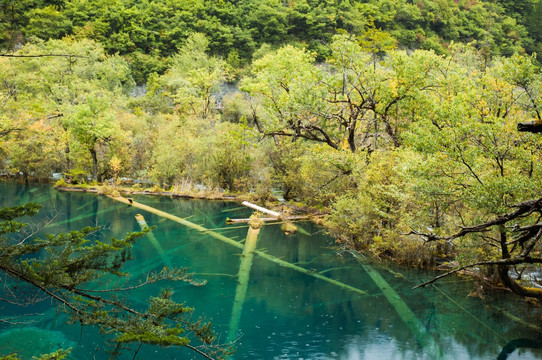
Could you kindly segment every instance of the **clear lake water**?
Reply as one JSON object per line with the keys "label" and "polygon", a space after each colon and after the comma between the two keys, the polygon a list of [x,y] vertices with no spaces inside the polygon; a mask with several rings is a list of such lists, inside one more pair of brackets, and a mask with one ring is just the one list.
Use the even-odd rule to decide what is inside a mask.
{"label": "clear lake water", "polygon": [[[211,320],[222,341],[235,338],[237,350],[232,359],[291,359],[300,360],[339,359],[344,360],[387,359],[542,359],[542,338],[539,333],[511,320],[505,313],[511,314],[542,328],[542,308],[528,304],[522,299],[505,292],[494,292],[482,299],[470,295],[475,287],[469,279],[460,276],[448,277],[427,288],[412,290],[414,286],[433,277],[436,273],[381,263],[340,250],[321,228],[310,222],[298,222],[299,231],[292,235],[285,235],[278,224],[262,226],[256,248],[266,254],[336,281],[329,282],[285,266],[255,254],[251,263],[243,263],[249,274],[245,284],[238,283],[237,275],[244,258],[241,249],[175,222],[96,194],[58,191],[48,185],[0,182],[0,206],[13,206],[28,202],[38,202],[45,207],[32,221],[39,222],[50,216],[55,216],[43,231],[47,233],[60,233],[96,225],[104,226],[98,235],[104,240],[141,229],[134,215],[141,214],[150,226],[157,226],[152,232],[156,242],[147,236],[138,240],[133,250],[134,259],[124,268],[136,282],[151,271],[158,271],[165,266],[189,267],[197,279],[208,281],[204,287],[193,287],[185,283],[158,284],[135,291],[127,300],[143,307],[145,299],[158,293],[161,287],[174,287],[174,299],[196,308],[195,314]],[[94,328],[66,324],[66,314],[57,311],[49,300],[28,308],[19,308],[5,304],[1,308],[3,318],[28,314],[29,324],[19,325],[1,324],[0,329],[0,355],[18,352],[24,359],[64,347],[72,347],[71,360],[109,359],[104,337]],[[225,225],[226,218],[248,218],[253,211],[233,202],[171,199],[167,197],[134,196],[134,200],[186,219],[241,243],[246,239],[248,225]],[[144,345],[137,355],[136,359],[203,359],[186,348],[162,348]],[[239,286],[246,286],[246,294],[234,308],[234,302]],[[232,330],[232,312],[240,318],[238,324]],[[134,351],[126,351],[120,359],[132,359]]]}

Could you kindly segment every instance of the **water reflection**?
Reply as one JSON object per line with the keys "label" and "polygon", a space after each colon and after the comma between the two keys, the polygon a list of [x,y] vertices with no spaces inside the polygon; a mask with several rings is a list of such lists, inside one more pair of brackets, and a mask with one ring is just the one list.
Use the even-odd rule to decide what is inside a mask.
{"label": "water reflection", "polygon": [[542,347],[542,337],[537,338],[536,340],[532,339],[515,339],[507,343],[504,347],[499,355],[498,354],[497,360],[504,360],[508,359],[510,355],[516,350],[524,348],[541,349]]}

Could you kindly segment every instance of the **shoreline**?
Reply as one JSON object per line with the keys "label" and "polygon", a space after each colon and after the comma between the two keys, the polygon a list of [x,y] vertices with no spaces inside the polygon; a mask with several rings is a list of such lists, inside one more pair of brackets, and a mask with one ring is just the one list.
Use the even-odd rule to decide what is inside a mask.
{"label": "shoreline", "polygon": [[101,194],[108,194],[107,190],[116,191],[123,195],[141,195],[164,196],[168,196],[177,198],[192,199],[210,200],[233,201],[243,201],[245,198],[235,195],[200,194],[176,193],[178,192],[164,191],[140,190],[132,190],[131,188],[119,187],[108,187],[105,192],[103,188],[104,185],[82,187],[80,186],[54,186],[54,188],[62,191],[83,192],[87,192]]}
{"label": "shoreline", "polygon": [[[134,195],[167,196],[173,198],[191,200],[212,200],[237,202],[240,204],[244,201],[258,201],[248,194],[230,194],[226,195],[215,192],[208,192],[190,193],[184,192],[166,191],[162,189],[144,189],[103,184],[101,185],[70,185],[64,184],[60,186],[56,186],[51,182],[47,182],[57,190],[71,192],[85,192],[108,196],[117,195],[127,196]],[[431,265],[419,266],[419,264],[412,264],[404,261],[400,258],[389,256],[377,256],[368,249],[362,249],[347,243],[341,242],[333,236],[336,245],[346,251],[353,251],[364,256],[368,256],[380,262],[389,262],[402,267],[423,269],[441,272],[446,272],[458,265],[454,258],[448,259],[445,261],[436,261]],[[280,203],[277,199],[270,199],[265,202],[265,206],[271,209],[282,212],[286,216],[294,214],[302,214],[307,215],[308,219],[318,225],[327,229],[324,217],[328,212],[312,208],[309,206],[297,206],[293,204]],[[484,285],[490,288],[494,291],[507,291],[509,290],[494,283],[489,279],[475,272],[468,270],[459,271],[460,276],[465,276],[479,284],[475,286],[474,296],[480,296],[482,292],[480,285]],[[285,223],[286,219],[281,218]]]}
{"label": "shoreline", "polygon": [[300,206],[284,203],[272,198],[262,203],[249,194],[221,194],[217,192],[183,192],[167,191],[147,189],[134,189],[131,187],[126,187],[111,185],[87,185],[83,186],[75,185],[69,185],[55,186],[53,183],[53,188],[63,191],[95,193],[99,195],[120,195],[124,196],[137,195],[166,196],[179,199],[196,200],[225,201],[237,202],[240,204],[244,201],[252,201],[257,202],[275,211],[281,212],[285,216],[302,214],[308,216],[310,220],[323,227],[322,217],[328,214],[327,212],[315,209],[309,206]]}

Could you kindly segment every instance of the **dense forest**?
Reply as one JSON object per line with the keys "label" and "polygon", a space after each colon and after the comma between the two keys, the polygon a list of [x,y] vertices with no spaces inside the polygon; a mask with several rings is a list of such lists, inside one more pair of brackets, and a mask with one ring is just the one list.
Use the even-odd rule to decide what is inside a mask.
{"label": "dense forest", "polygon": [[500,281],[519,294],[540,297],[540,291],[519,285],[504,269],[540,263],[539,224],[542,203],[530,200],[540,196],[542,177],[540,137],[515,130],[519,122],[542,121],[542,76],[535,52],[542,50],[542,1],[479,1],[475,0],[365,1],[240,1],[168,0],[162,1],[2,0],[0,29],[0,159],[5,174],[19,174],[28,179],[49,179],[53,173],[65,173],[75,182],[131,181],[178,192],[221,192],[249,194],[256,201],[274,200],[273,190],[278,188],[286,201],[326,212],[325,225],[339,243],[411,264],[427,266],[449,262],[461,266],[488,265],[483,277]]}
{"label": "dense forest", "polygon": [[438,54],[448,53],[453,42],[470,43],[487,57],[498,55],[510,56],[516,53],[540,51],[542,42],[542,26],[539,20],[542,15],[542,3],[538,0],[498,0],[490,1],[468,0],[403,0],[399,1],[367,0],[326,1],[320,0],[294,0],[282,1],[238,0],[216,1],[194,0],[135,1],[131,0],[112,1],[58,0],[1,0],[0,48],[12,50],[34,38],[59,39],[67,35],[77,40],[89,39],[102,44],[105,53],[121,55],[131,67],[133,77],[138,84],[144,83],[151,72],[163,73],[171,64],[170,60],[186,42],[188,35],[195,32],[204,34],[209,41],[208,50],[210,55],[219,56],[235,69],[249,65],[254,55],[266,48],[292,44],[316,53],[317,61],[323,61],[331,54],[329,45],[339,29],[358,36],[371,24],[391,34],[401,49],[418,49],[433,50]]}

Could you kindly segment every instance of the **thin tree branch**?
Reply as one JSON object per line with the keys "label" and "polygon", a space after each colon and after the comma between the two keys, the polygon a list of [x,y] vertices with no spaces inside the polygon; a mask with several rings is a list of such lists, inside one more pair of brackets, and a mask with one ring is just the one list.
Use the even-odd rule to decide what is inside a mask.
{"label": "thin tree branch", "polygon": [[30,55],[26,55],[6,54],[0,54],[0,57],[19,58],[29,58],[50,57],[58,57],[79,58],[91,58],[88,56],[75,55],[65,54],[46,54]]}
{"label": "thin tree branch", "polygon": [[487,261],[479,262],[463,266],[457,269],[449,271],[445,273],[435,277],[433,279],[413,287],[415,289],[426,286],[439,280],[440,279],[461,271],[470,268],[478,266],[497,265],[514,265],[528,263],[532,264],[536,263],[538,264],[542,264],[542,258],[520,257],[516,257],[514,258],[497,260],[493,261]]}
{"label": "thin tree branch", "polygon": [[[487,231],[490,227],[498,225],[503,225],[509,221],[528,213],[532,213],[534,211],[538,211],[542,210],[542,198],[530,200],[511,206],[517,208],[517,210],[507,214],[499,216],[492,220],[485,223],[467,227],[462,227],[462,229],[456,233],[448,236],[440,236],[430,233],[423,233],[413,230],[410,232],[402,235],[417,235],[425,238],[426,242],[442,240],[448,241],[456,239],[469,233]],[[525,230],[530,230],[526,226]],[[518,228],[520,232],[522,228]]]}

